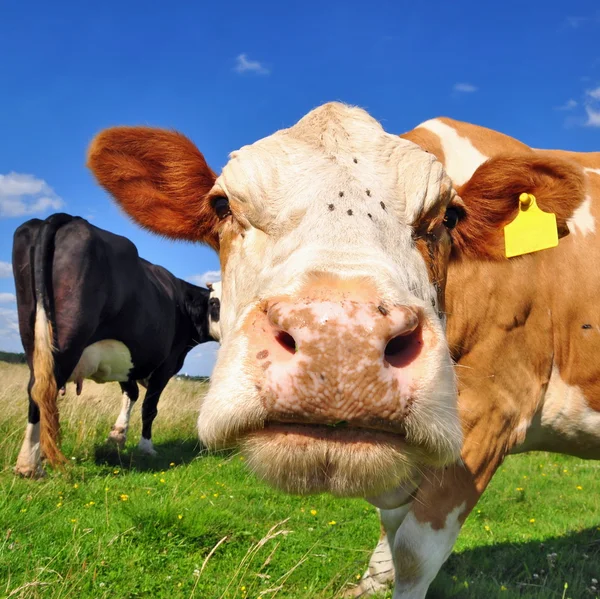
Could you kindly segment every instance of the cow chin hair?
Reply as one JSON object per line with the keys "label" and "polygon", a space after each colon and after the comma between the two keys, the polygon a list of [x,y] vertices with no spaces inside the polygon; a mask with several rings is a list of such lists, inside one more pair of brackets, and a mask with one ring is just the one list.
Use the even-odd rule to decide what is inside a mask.
{"label": "cow chin hair", "polygon": [[247,456],[249,468],[262,480],[287,493],[299,495],[307,495],[326,492],[343,497],[365,497],[380,494],[412,480],[415,476],[415,465],[423,461],[416,450],[407,447],[400,442],[379,442],[343,441],[339,439],[306,437],[302,435],[275,433],[262,430],[249,434],[241,443],[242,453]]}

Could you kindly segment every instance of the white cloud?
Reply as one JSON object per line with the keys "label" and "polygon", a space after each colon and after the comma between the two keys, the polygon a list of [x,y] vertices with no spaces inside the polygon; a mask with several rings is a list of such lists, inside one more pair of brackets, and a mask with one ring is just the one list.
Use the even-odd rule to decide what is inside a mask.
{"label": "white cloud", "polygon": [[589,105],[587,107],[586,105],[587,121],[585,122],[585,126],[590,127],[600,127],[600,108],[596,109],[593,106]]}
{"label": "white cloud", "polygon": [[47,211],[60,209],[64,206],[64,202],[44,180],[36,178],[34,175],[11,172],[6,175],[0,174],[0,217],[17,217],[35,214]]}
{"label": "white cloud", "polygon": [[600,85],[596,88],[591,90],[587,90],[586,92],[587,96],[588,96],[595,100],[600,100]]}
{"label": "white cloud", "polygon": [[453,91],[455,92],[462,93],[473,93],[479,90],[476,86],[469,83],[455,83],[453,87]]}
{"label": "white cloud", "polygon": [[12,277],[13,272],[11,263],[7,262],[0,261],[0,278],[8,278]]}
{"label": "white cloud", "polygon": [[562,105],[555,108],[555,110],[564,111],[568,111],[572,110],[578,106],[578,102],[572,99],[570,99]]}
{"label": "white cloud", "polygon": [[18,319],[16,309],[0,308],[0,349],[5,351],[22,352],[23,350],[22,344],[20,338],[18,326]]}
{"label": "white cloud", "polygon": [[249,60],[246,54],[242,53],[236,57],[236,65],[233,69],[238,73],[244,73],[249,72],[261,75],[268,75],[271,71],[265,67],[258,61]]}
{"label": "white cloud", "polygon": [[9,303],[16,302],[16,297],[14,294],[5,292],[0,292],[0,304],[3,303]]}
{"label": "white cloud", "polygon": [[574,29],[576,29],[586,22],[587,20],[588,22],[588,17],[577,16],[573,16],[571,17],[567,17],[566,21],[569,26]]}
{"label": "white cloud", "polygon": [[207,282],[213,283],[221,280],[221,270],[211,270],[197,275],[192,275],[186,278],[186,280],[193,284],[200,286],[205,287]]}

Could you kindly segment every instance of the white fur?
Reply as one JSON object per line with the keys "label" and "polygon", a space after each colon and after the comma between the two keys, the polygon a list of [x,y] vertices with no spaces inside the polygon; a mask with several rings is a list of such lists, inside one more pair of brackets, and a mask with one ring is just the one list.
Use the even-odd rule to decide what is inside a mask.
{"label": "white fur", "polygon": [[454,183],[455,187],[463,185],[470,179],[477,168],[489,158],[474,147],[472,143],[468,138],[460,136],[455,129],[438,119],[431,119],[419,125],[418,128],[423,128],[435,134],[439,137],[445,157],[445,170]]}
{"label": "white fur", "polygon": [[585,199],[581,204],[574,212],[570,219],[568,219],[567,223],[570,233],[575,234],[579,233],[584,236],[595,233],[595,220],[591,211],[591,205],[592,201],[591,196],[587,195]]}
{"label": "white fur", "polygon": [[138,449],[142,452],[154,457],[158,455],[158,452],[154,449],[153,444],[151,439],[147,439],[142,436],[138,444]]}
{"label": "white fur", "polygon": [[[534,417],[522,443],[513,449],[512,454],[535,450],[546,450],[600,460],[600,413],[590,408],[586,398],[579,387],[567,384],[562,378],[558,369],[553,367],[550,380],[539,411]],[[599,331],[591,328],[589,335],[600,335]]]}
{"label": "white fur", "polygon": [[592,173],[596,175],[600,176],[600,169],[588,168],[584,168],[584,171],[587,173]]}
{"label": "white fur", "polygon": [[[411,511],[407,514],[396,532],[393,543],[393,555],[396,568],[395,583],[393,599],[424,599],[431,583],[450,554],[461,528],[459,518],[466,508],[466,504],[462,503],[448,514],[443,528],[435,531],[428,522],[419,522]],[[405,578],[402,571],[398,566],[401,561],[401,552],[410,552],[419,569],[419,576],[415,579],[411,574]]]}
{"label": "white fur", "polygon": [[124,392],[122,396],[122,407],[117,419],[108,437],[120,445],[125,445],[129,426],[131,412],[134,402],[131,401],[127,392]]}
{"label": "white fur", "polygon": [[202,403],[198,423],[199,436],[209,447],[236,443],[238,433],[261,428],[266,414],[256,387],[250,351],[243,327],[245,318],[262,300],[283,295],[294,297],[314,273],[328,273],[340,279],[365,278],[381,301],[390,305],[421,307],[438,341],[429,353],[426,374],[406,424],[408,438],[431,449],[436,447],[449,458],[458,454],[461,436],[456,407],[455,381],[441,323],[431,304],[434,297],[424,260],[412,241],[412,226],[420,215],[437,205],[442,209],[448,201],[451,183],[437,159],[410,142],[386,133],[379,123],[362,110],[338,104],[327,104],[311,112],[295,125],[233,153],[212,191],[228,195],[245,235],[236,237],[224,267],[221,310],[221,345],[209,392]]}
{"label": "white fur", "polygon": [[28,423],[26,429],[24,440],[20,451],[17,460],[15,471],[19,474],[26,476],[37,476],[42,474],[41,463],[40,440],[40,425],[39,422],[35,424]]}

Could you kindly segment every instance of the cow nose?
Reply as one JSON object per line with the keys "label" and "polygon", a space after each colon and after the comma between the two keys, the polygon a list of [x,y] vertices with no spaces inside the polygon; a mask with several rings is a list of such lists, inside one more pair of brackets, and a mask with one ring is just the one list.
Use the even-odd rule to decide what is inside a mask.
{"label": "cow nose", "polygon": [[342,301],[290,302],[278,301],[267,307],[267,317],[272,337],[279,351],[274,352],[271,359],[287,361],[296,356],[299,360],[319,355],[322,359],[329,353],[335,353],[337,357],[348,361],[364,359],[364,350],[376,353],[379,366],[401,368],[408,366],[418,355],[422,345],[420,326],[422,313],[420,309],[404,306],[385,307],[374,302],[364,303],[346,300]]}

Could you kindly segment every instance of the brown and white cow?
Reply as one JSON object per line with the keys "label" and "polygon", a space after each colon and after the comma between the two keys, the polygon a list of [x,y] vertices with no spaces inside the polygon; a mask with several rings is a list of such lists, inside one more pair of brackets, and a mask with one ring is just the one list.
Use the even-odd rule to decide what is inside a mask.
{"label": "brown and white cow", "polygon": [[[162,235],[205,242],[219,251],[222,273],[221,346],[210,390],[202,405],[198,425],[201,439],[212,448],[240,444],[254,470],[272,484],[291,493],[331,492],[338,495],[366,497],[378,506],[393,544],[396,569],[396,597],[421,597],[450,551],[461,524],[498,463],[513,439],[524,438],[535,409],[525,414],[520,403],[525,392],[539,399],[553,370],[552,297],[541,297],[533,282],[573,271],[570,262],[556,264],[557,251],[542,252],[508,262],[503,255],[503,226],[517,215],[520,192],[534,193],[542,209],[556,213],[560,235],[566,235],[569,219],[576,223],[589,185],[579,164],[560,156],[539,155],[527,149],[498,151],[490,161],[467,140],[451,142],[443,155],[421,139],[440,139],[432,130],[418,130],[411,141],[387,133],[365,111],[333,102],[315,109],[293,126],[234,152],[219,177],[213,174],[194,145],[178,133],[139,127],[122,127],[103,131],[91,145],[88,162],[98,180],[139,224]],[[479,393],[466,412],[462,428],[486,463],[472,472],[468,444],[451,486],[432,501],[411,503],[411,493],[437,493],[420,480],[425,468],[441,468],[457,459],[462,440],[454,372],[445,336],[444,288],[450,264],[450,345],[458,361],[466,360],[486,377],[490,371],[508,385],[495,400]],[[504,434],[504,411],[518,419],[507,440],[495,439],[497,427]],[[524,355],[515,368],[510,348]],[[457,481],[464,481],[464,497],[457,494]],[[489,347],[501,330],[507,338]],[[467,390],[462,380],[461,408]],[[490,442],[491,456],[481,445]]]}
{"label": "brown and white cow", "polygon": [[[556,211],[559,204],[574,211],[566,223],[569,234],[556,248],[510,260],[488,261],[472,256],[468,248],[461,248],[449,265],[446,292],[447,338],[453,360],[458,364],[459,407],[464,435],[462,462],[426,477],[405,503],[380,512],[385,529],[365,575],[353,596],[365,596],[395,580],[390,544],[394,549],[396,597],[424,598],[428,587],[451,551],[461,527],[507,454],[537,450],[563,453],[587,459],[600,459],[600,316],[596,307],[600,288],[600,276],[593,267],[600,262],[600,244],[596,235],[596,223],[600,217],[600,152],[584,153],[533,149],[510,137],[486,128],[446,118],[429,120],[401,137],[413,141],[439,159],[460,195],[471,194],[475,184],[482,201],[496,201],[499,189],[511,188],[517,194],[519,174],[514,171],[515,160],[529,160],[548,181],[560,162],[578,175],[576,181],[565,175],[565,184],[545,210]],[[501,167],[481,186],[481,172],[493,163]]]}

